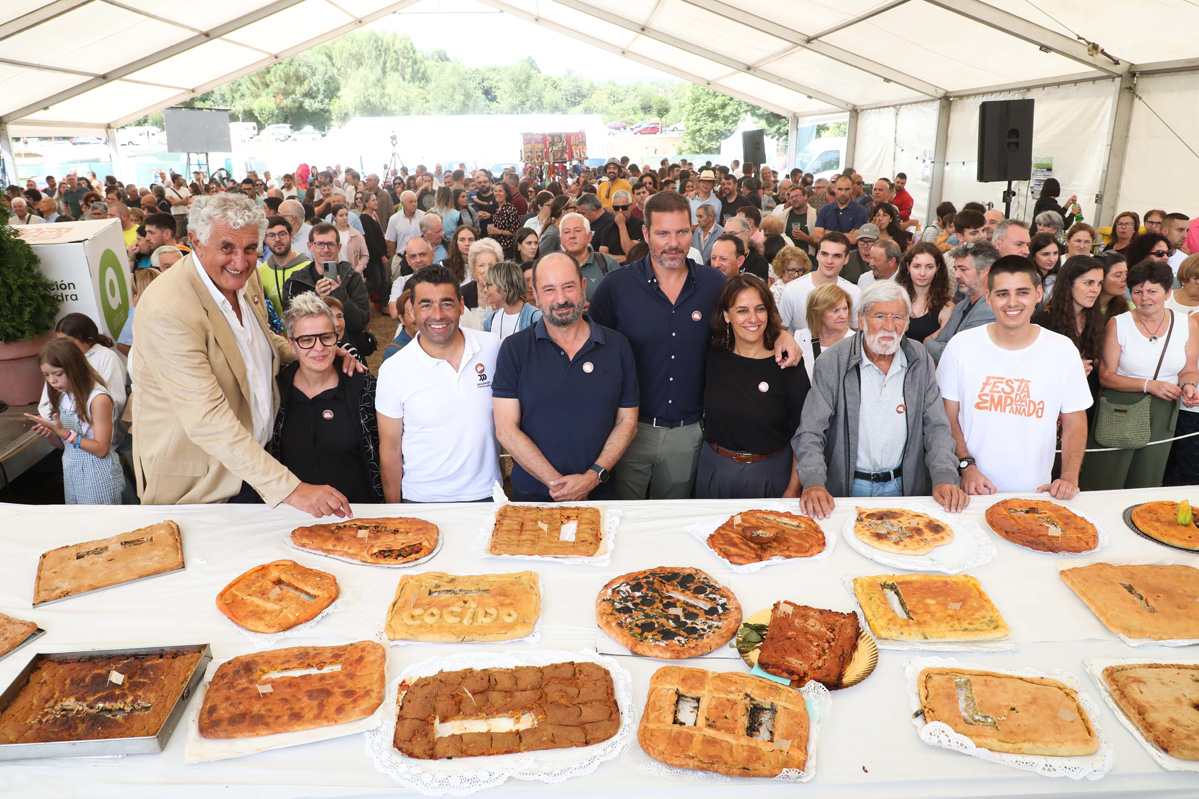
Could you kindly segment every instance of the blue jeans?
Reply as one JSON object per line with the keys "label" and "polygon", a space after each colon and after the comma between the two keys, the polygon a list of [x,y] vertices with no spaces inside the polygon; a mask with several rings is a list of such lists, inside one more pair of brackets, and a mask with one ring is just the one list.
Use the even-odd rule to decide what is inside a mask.
{"label": "blue jeans", "polygon": [[854,478],[851,497],[894,497],[903,496],[902,481],[902,475],[884,483],[876,483],[866,480]]}

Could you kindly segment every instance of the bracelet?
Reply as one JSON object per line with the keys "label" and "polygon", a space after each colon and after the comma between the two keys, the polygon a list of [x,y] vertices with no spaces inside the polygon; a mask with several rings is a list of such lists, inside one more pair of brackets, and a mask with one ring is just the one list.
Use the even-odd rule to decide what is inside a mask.
{"label": "bracelet", "polygon": [[66,436],[62,437],[62,440],[65,442],[70,443],[71,436],[74,435],[74,431],[68,431]]}
{"label": "bracelet", "polygon": [[1147,378],[1144,382],[1143,389],[1142,388],[1143,393],[1148,393],[1148,389],[1147,388],[1149,380]]}
{"label": "bracelet", "polygon": [[73,447],[78,450],[80,448],[83,438],[82,436],[77,435],[72,443]]}
{"label": "bracelet", "polygon": [[1199,383],[1191,381],[1181,383],[1180,388],[1185,389],[1186,386],[1194,386],[1199,388]]}

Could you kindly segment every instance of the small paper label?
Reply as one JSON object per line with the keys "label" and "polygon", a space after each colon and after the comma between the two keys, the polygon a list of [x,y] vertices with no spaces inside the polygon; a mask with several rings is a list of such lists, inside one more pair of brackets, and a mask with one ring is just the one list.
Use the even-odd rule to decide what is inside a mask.
{"label": "small paper label", "polygon": [[543,531],[548,531],[548,526],[546,522],[539,520],[536,525]]}
{"label": "small paper label", "polygon": [[738,514],[733,517],[733,522],[734,526],[740,525],[742,521],[742,514]]}
{"label": "small paper label", "polygon": [[1047,534],[1052,537],[1060,537],[1063,533],[1062,529],[1055,524],[1047,524]]}
{"label": "small paper label", "polygon": [[368,538],[369,534],[369,530],[361,528],[359,528],[357,532],[357,538],[362,539]]}
{"label": "small paper label", "polygon": [[578,524],[578,521],[571,521],[563,524],[560,531],[559,540],[566,542],[575,542]]}
{"label": "small paper label", "polygon": [[955,612],[960,610],[962,603],[960,602],[947,603],[947,608]]}
{"label": "small paper label", "polygon": [[125,680],[125,676],[121,673],[111,669],[108,676],[108,681],[117,685],[122,685]]}
{"label": "small paper label", "polygon": [[268,596],[269,600],[274,600],[282,593],[282,589],[280,586],[276,585],[271,591]]}
{"label": "small paper label", "polygon": [[772,742],[771,749],[781,749],[785,750],[789,748],[792,742],[791,739],[780,739]]}
{"label": "small paper label", "polygon": [[273,693],[273,687],[269,684],[260,684],[255,686],[260,695],[263,694]]}
{"label": "small paper label", "polygon": [[1073,721],[1078,719],[1078,715],[1074,712],[1064,709],[1060,709],[1058,712],[1058,717],[1066,721]]}

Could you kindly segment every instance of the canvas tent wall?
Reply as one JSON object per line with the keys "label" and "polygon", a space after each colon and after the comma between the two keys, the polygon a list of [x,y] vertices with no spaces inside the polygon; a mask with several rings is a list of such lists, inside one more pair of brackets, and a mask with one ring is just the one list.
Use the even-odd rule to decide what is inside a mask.
{"label": "canvas tent wall", "polygon": [[[963,197],[975,142],[969,117],[980,96],[1030,95],[1039,101],[1037,150],[1054,158],[1055,175],[1080,195],[1100,193],[1100,208],[1088,217],[1108,222],[1116,207],[1170,204],[1199,215],[1199,199],[1187,191],[1199,169],[1199,63],[1190,37],[1168,33],[1199,29],[1199,4],[1186,0],[1156,0],[1151,4],[1131,4],[1123,0],[1061,0],[1048,6],[1027,0],[672,0],[616,4],[600,0],[441,0],[439,8],[487,6],[786,116],[794,131],[806,117],[843,113],[850,119],[850,162],[860,145],[865,160],[853,163],[864,172],[891,171],[931,148],[933,165],[918,198],[924,210],[940,196]],[[11,136],[107,130],[112,141],[115,128],[392,13],[415,10],[416,0],[213,0],[192,4],[164,0],[11,0],[0,5],[0,147],[11,164]]]}

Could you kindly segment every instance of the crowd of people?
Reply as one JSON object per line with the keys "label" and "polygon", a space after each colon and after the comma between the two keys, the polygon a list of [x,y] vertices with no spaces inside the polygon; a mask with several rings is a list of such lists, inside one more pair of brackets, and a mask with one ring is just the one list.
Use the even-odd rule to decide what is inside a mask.
{"label": "crowd of people", "polygon": [[[6,189],[14,226],[103,218],[118,219],[128,245],[136,310],[115,343],[79,313],[65,317],[39,359],[47,386],[34,429],[63,445],[68,502],[285,502],[318,516],[351,514],[351,503],[490,501],[502,454],[512,456],[511,491],[516,500],[796,497],[806,512],[825,518],[839,497],[927,495],[956,512],[976,494],[1036,491],[1067,499],[1080,490],[1199,483],[1199,343],[1199,220],[1175,211],[1121,212],[1104,240],[1053,178],[1045,181],[1030,223],[977,203],[941,203],[922,227],[903,173],[869,182],[849,166],[829,179],[750,164],[635,163],[615,157],[594,172],[577,163],[566,178],[420,167],[386,176],[305,164],[278,179],[250,172],[241,182],[163,174],[147,188],[70,175]],[[395,320],[376,379],[365,365],[380,344],[369,328],[378,316]],[[129,486],[116,453],[128,453]]]}

